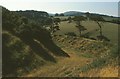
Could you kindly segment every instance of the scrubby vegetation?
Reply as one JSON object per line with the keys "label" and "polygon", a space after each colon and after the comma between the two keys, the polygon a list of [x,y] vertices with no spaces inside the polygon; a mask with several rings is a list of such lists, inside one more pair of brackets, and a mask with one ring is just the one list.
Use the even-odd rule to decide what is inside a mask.
{"label": "scrubby vegetation", "polygon": [[[90,63],[90,61],[81,67],[79,66],[75,68],[77,69],[69,71],[64,74],[67,74],[69,76],[77,76],[84,77],[82,76],[86,77],[87,75],[87,77],[91,75],[92,73],[93,77],[97,77],[101,75],[99,74],[103,72],[99,72],[102,68],[104,71],[104,67],[107,67],[112,66],[112,68],[116,68],[118,68],[118,46],[116,45],[110,44],[109,42],[101,41],[91,40],[83,38],[76,37],[68,35],[67,37],[63,36],[58,36],[54,37],[55,42],[61,47],[67,50],[72,51],[77,54],[77,56],[81,57],[85,57],[87,59],[92,59]],[[115,69],[116,73],[111,73],[113,72],[111,71],[106,71],[106,77],[108,72],[109,73],[116,74],[116,75],[113,76],[117,76],[117,71],[117,69]],[[94,72],[96,72],[96,73],[97,75],[93,75],[95,74]],[[113,45],[112,47],[110,46]],[[97,73],[96,71],[98,71]],[[94,71],[91,71],[92,70]],[[69,72],[71,73],[68,73]]]}
{"label": "scrubby vegetation", "polygon": [[70,57],[67,54],[54,44],[52,40],[51,39],[50,33],[40,26],[43,26],[41,25],[36,23],[31,21],[31,20],[26,17],[25,17],[14,12],[10,12],[10,11],[4,8],[2,8],[3,16],[3,32],[2,30],[3,42],[2,44],[3,48],[3,76],[16,76],[24,74],[27,70],[29,72],[31,70],[39,66],[44,64],[47,61],[53,62],[55,63],[56,61],[54,57],[55,56],[59,56]]}

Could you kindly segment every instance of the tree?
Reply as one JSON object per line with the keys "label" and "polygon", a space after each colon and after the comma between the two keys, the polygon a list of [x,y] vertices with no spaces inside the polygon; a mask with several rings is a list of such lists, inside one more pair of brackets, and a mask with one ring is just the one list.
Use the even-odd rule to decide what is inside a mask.
{"label": "tree", "polygon": [[60,23],[61,19],[60,21],[60,18],[55,18],[53,19],[54,23]]}
{"label": "tree", "polygon": [[73,32],[69,32],[64,35],[75,36],[77,35]]}
{"label": "tree", "polygon": [[68,23],[71,23],[72,21],[72,19],[69,15],[68,19]]}
{"label": "tree", "polygon": [[44,20],[44,25],[50,25],[52,23],[52,19],[53,17],[49,18],[46,18],[46,20]]}
{"label": "tree", "polygon": [[81,37],[81,32],[85,30],[88,30],[83,26],[81,25],[81,21],[86,20],[86,18],[82,16],[76,16],[72,19],[76,22],[76,26],[78,29]]}
{"label": "tree", "polygon": [[60,20],[61,22],[60,18],[54,18],[53,21],[54,25],[53,29],[54,27],[54,31],[59,30],[61,30],[59,28]]}
{"label": "tree", "polygon": [[58,16],[64,16],[64,14],[62,13]]}
{"label": "tree", "polygon": [[22,20],[24,24],[28,24],[28,19],[25,17],[23,17]]}
{"label": "tree", "polygon": [[53,33],[58,30],[61,30],[59,28],[60,20],[61,22],[60,18],[54,18],[52,17],[46,20],[46,22],[47,25],[50,25],[50,32]]}
{"label": "tree", "polygon": [[101,23],[105,22],[105,21],[102,16],[96,15],[92,15],[91,14],[90,19],[94,21],[98,24],[100,30],[100,34],[101,35],[97,36],[99,40],[111,41],[106,37],[104,36],[102,32],[102,28],[103,24]]}
{"label": "tree", "polygon": [[57,14],[56,12],[55,16],[59,16],[58,12]]}
{"label": "tree", "polygon": [[[102,31],[102,24],[100,24],[104,22],[106,21],[101,17],[103,16],[96,15],[92,15],[91,14],[90,19],[94,21],[98,24],[100,31],[100,36],[103,36]],[[100,22],[101,22],[101,23],[100,23]]]}
{"label": "tree", "polygon": [[87,20],[89,20],[90,14],[89,12],[84,13],[86,14]]}
{"label": "tree", "polygon": [[111,21],[110,22],[118,24],[120,24],[120,20],[118,19],[114,19]]}

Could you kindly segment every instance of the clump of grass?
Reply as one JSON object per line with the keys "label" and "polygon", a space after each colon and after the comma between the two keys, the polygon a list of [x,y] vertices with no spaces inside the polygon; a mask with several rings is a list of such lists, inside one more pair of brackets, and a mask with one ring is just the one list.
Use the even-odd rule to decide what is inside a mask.
{"label": "clump of grass", "polygon": [[73,36],[78,36],[73,32],[69,32],[64,35]]}
{"label": "clump of grass", "polygon": [[102,58],[98,58],[100,59],[95,60],[91,63],[85,66],[84,66],[81,68],[80,69],[81,72],[85,72],[89,70],[94,68],[98,68],[104,66],[106,63],[106,59]]}
{"label": "clump of grass", "polygon": [[65,74],[67,75],[71,73],[73,71],[66,71]]}
{"label": "clump of grass", "polygon": [[[119,55],[118,50],[118,45],[117,47],[116,45],[112,47],[110,52],[103,52],[105,53],[109,53],[107,55],[105,54],[102,55],[106,55],[101,57],[100,57],[93,60],[93,62],[89,64],[84,66],[81,68],[78,69],[82,72],[86,72],[91,69],[98,68],[102,67],[109,64],[111,61],[108,60],[111,60],[118,58]],[[88,56],[89,58],[89,55]],[[114,61],[112,61],[112,62],[113,62]],[[116,61],[115,60],[115,62],[116,62]]]}
{"label": "clump of grass", "polygon": [[118,51],[118,45],[116,45],[111,49],[110,53],[110,57],[113,58],[115,58],[119,56],[119,51],[118,53],[119,49]]}
{"label": "clump of grass", "polygon": [[89,58],[93,58],[95,56],[93,54],[89,53],[85,53],[81,55],[84,57]]}

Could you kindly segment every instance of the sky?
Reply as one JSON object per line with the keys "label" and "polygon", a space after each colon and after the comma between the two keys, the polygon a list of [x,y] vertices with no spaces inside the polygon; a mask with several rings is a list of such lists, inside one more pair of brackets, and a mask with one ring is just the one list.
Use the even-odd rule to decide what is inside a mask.
{"label": "sky", "polygon": [[97,13],[110,15],[114,16],[118,16],[118,0],[101,0],[101,1],[99,0],[99,2],[96,0],[80,0],[82,1],[78,0],[50,0],[52,1],[48,0],[50,1],[46,0],[2,0],[0,1],[0,5],[1,5],[5,7],[10,10],[14,11],[19,10],[32,10],[45,11],[49,13],[62,13],[68,11],[75,11],[86,12]]}

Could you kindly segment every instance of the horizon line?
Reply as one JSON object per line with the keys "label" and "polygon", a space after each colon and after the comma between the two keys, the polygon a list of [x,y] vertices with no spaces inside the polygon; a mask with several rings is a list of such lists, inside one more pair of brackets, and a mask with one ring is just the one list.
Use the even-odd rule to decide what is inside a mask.
{"label": "horizon line", "polygon": [[[48,12],[48,11],[43,11],[44,10],[26,9],[26,10],[10,10],[10,11],[27,11],[27,10],[30,11],[30,10],[33,10],[33,11],[43,11],[43,12],[47,12],[48,14],[55,14],[58,13],[58,14],[65,13],[65,12],[70,12],[70,11],[73,11],[73,12],[82,12],[82,13],[86,13],[87,12],[91,13],[91,14],[100,14],[100,15],[107,15],[107,16],[119,17],[118,15],[110,15],[110,14],[106,14],[106,13],[90,12],[91,11],[67,10],[67,11],[63,11],[63,12]],[[8,9],[9,10],[9,9]]]}

